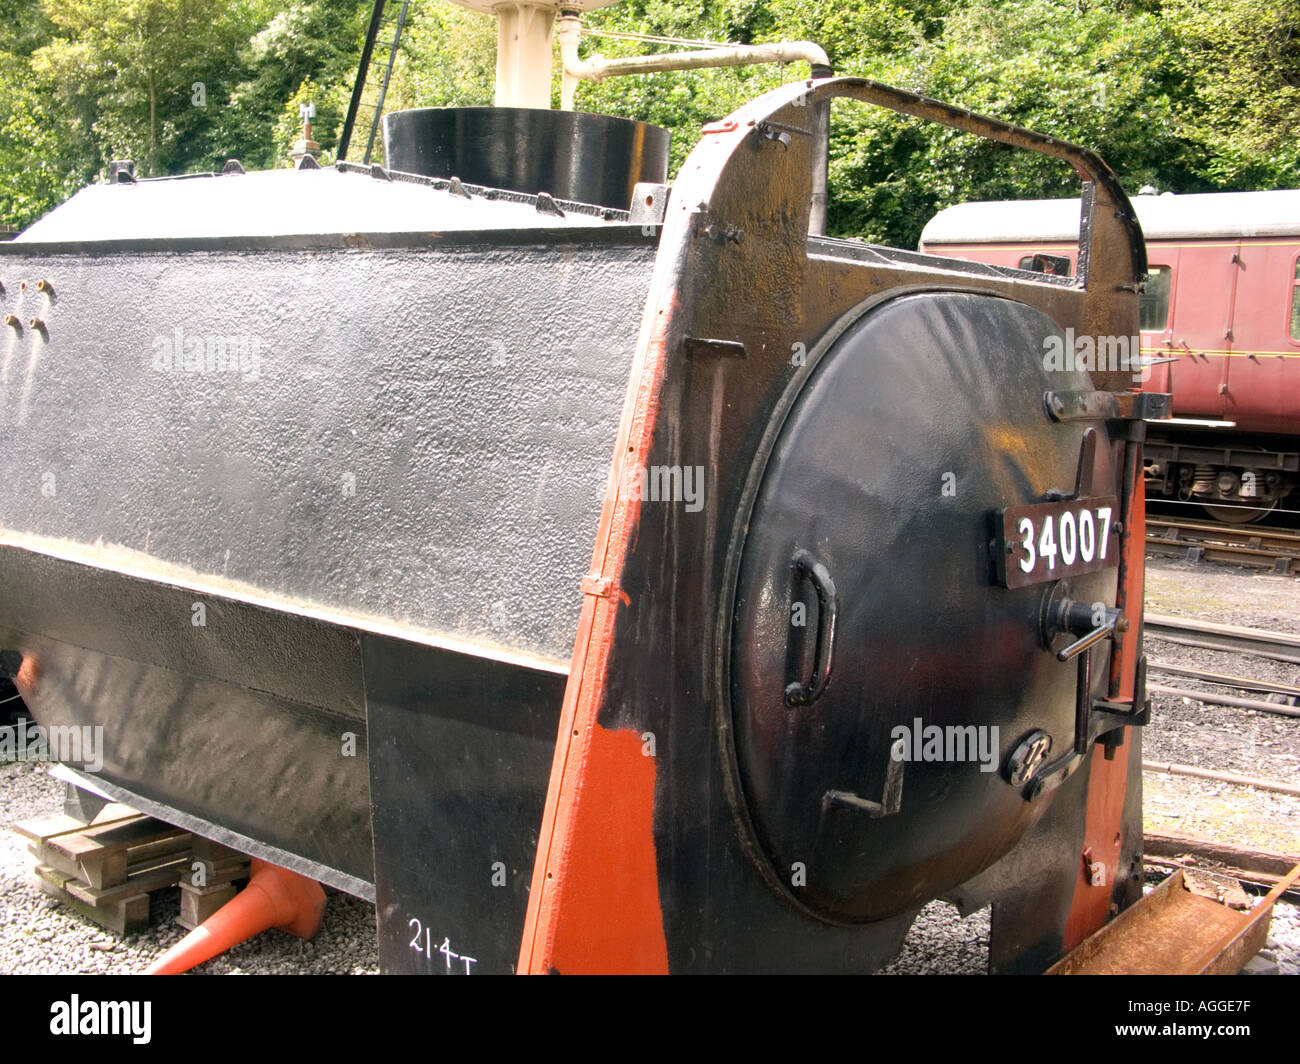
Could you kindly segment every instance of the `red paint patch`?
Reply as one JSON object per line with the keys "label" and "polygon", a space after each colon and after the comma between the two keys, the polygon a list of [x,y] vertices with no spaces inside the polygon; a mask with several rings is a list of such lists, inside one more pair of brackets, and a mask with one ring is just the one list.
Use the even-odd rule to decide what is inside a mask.
{"label": "red paint patch", "polygon": [[554,918],[550,942],[535,969],[570,974],[633,973],[667,973],[667,947],[662,925],[653,827],[655,759],[644,754],[642,738],[632,730],[613,731],[595,727],[586,751],[585,770],[570,811],[567,862],[546,885]]}
{"label": "red paint patch", "polygon": [[1120,842],[1131,742],[1126,740],[1116,751],[1113,760],[1106,761],[1099,746],[1094,748],[1089,767],[1087,808],[1084,847],[1091,849],[1094,861],[1104,861],[1106,868],[1106,885],[1090,886],[1084,878],[1082,854],[1077,862],[1078,878],[1064,933],[1064,951],[1068,952],[1103,925],[1107,920],[1116,876],[1119,870]]}
{"label": "red paint patch", "polygon": [[[1084,848],[1090,848],[1094,860],[1104,861],[1106,868],[1106,885],[1091,886],[1085,880],[1082,853],[1079,858],[1076,886],[1064,931],[1064,950],[1068,952],[1106,923],[1119,866],[1123,814],[1128,782],[1128,767],[1132,746],[1131,735],[1126,734],[1124,744],[1118,747],[1112,760],[1106,761],[1099,747],[1094,746],[1088,771]],[[1141,614],[1144,595],[1145,507],[1144,484],[1139,469],[1132,487],[1133,501],[1125,543],[1126,579],[1119,596],[1119,604],[1134,627]],[[1131,636],[1123,641],[1121,653],[1115,657],[1120,701],[1131,701],[1137,660],[1137,641]]]}
{"label": "red paint patch", "polygon": [[[584,595],[540,836],[518,966],[520,973],[574,972],[667,972],[667,951],[659,900],[653,828],[655,761],[643,755],[638,731],[611,732],[596,723],[605,698],[607,671],[618,609],[633,605],[619,583],[639,525],[641,498],[620,480],[619,491],[604,504],[596,537],[589,580],[607,581],[618,597]],[[615,448],[615,462],[643,467],[650,448],[665,364],[668,315],[661,308],[638,351]],[[664,309],[676,306],[671,288],[662,294]]]}

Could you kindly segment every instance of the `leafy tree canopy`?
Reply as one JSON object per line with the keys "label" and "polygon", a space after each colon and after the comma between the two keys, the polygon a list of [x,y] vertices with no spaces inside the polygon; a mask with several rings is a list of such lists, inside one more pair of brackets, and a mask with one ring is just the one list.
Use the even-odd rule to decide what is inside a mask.
{"label": "leafy tree canopy", "polygon": [[[597,35],[610,30],[748,44],[796,37],[820,42],[841,72],[869,76],[1092,147],[1105,156],[1131,190],[1147,183],[1179,192],[1300,186],[1300,7],[1292,0],[825,0],[631,0],[587,15],[587,49],[616,56],[671,47]],[[341,131],[371,5],[365,0],[0,0],[0,225],[25,226],[101,171],[108,159],[130,157],[144,176],[215,168],[232,156],[251,168],[287,165],[289,145],[300,134],[298,104],[315,102],[314,134],[330,159]],[[1055,163],[883,111],[837,103],[833,120],[831,229],[836,233],[911,247],[934,211],[960,200],[1065,195],[1077,190],[1076,177]],[[411,0],[402,46],[395,58],[387,108],[491,103],[494,68],[494,20],[439,0]],[[739,68],[614,79],[579,87],[579,108],[651,120],[674,132],[673,167],[679,167],[704,124],[805,69]]]}

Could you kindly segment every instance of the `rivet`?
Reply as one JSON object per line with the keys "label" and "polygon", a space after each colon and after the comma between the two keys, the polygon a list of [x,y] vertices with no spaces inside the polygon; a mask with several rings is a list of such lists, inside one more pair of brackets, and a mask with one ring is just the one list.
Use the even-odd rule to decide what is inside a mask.
{"label": "rivet", "polygon": [[45,324],[42,319],[35,317],[28,318],[28,326],[34,329],[43,331],[45,328]]}

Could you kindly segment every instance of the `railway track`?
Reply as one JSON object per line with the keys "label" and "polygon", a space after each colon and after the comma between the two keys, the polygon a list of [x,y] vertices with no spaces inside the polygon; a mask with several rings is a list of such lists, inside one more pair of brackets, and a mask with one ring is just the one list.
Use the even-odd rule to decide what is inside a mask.
{"label": "railway track", "polygon": [[1270,570],[1283,575],[1300,575],[1300,532],[1286,529],[1221,523],[1165,519],[1148,516],[1146,523],[1146,547],[1148,554],[1173,555],[1195,562],[1204,560]]}
{"label": "railway track", "polygon": [[[1271,632],[1148,613],[1143,620],[1147,636],[1190,647],[1221,650],[1263,657],[1287,663],[1300,663],[1300,638],[1286,633]],[[1191,679],[1227,689],[1263,694],[1264,699],[1150,683],[1148,689],[1153,693],[1190,698],[1209,704],[1242,708],[1300,718],[1300,686],[1276,681],[1262,680],[1151,660],[1147,668],[1154,674]],[[1271,695],[1281,695],[1285,701],[1278,702],[1271,699]]]}
{"label": "railway track", "polygon": [[1225,651],[1253,656],[1263,657],[1290,664],[1300,664],[1300,635],[1219,624],[1197,619],[1158,614],[1144,613],[1143,628],[1148,637],[1190,647]]}
{"label": "railway track", "polygon": [[[1300,686],[1278,680],[1266,680],[1219,672],[1200,667],[1167,663],[1152,657],[1147,666],[1152,678],[1146,689],[1152,694],[1190,700],[1204,705],[1243,709],[1300,719]],[[1178,645],[1254,656],[1287,663],[1300,664],[1300,635],[1221,624],[1190,618],[1147,613],[1144,617],[1145,636]],[[1144,762],[1144,768],[1153,771],[1194,776],[1292,795],[1300,795],[1300,787],[1293,782],[1248,776],[1174,763]],[[1211,686],[1211,690],[1163,684],[1158,680],[1168,677],[1182,678]]]}

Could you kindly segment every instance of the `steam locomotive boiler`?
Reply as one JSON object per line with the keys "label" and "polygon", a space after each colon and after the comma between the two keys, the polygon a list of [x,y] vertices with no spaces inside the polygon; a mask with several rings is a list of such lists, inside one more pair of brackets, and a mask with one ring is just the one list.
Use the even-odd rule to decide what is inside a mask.
{"label": "steam locomotive boiler", "polygon": [[[779,88],[707,127],[670,189],[664,133],[638,123],[527,106],[399,113],[386,118],[390,163],[134,181],[127,172],[79,193],[0,251],[5,310],[0,506],[0,650],[38,723],[102,727],[101,789],[143,810],[376,903],[381,965],[393,973],[865,971],[889,960],[922,905],[943,896],[968,911],[993,902],[991,967],[1038,972],[1140,895],[1140,728],[1147,718],[1141,646],[1143,427],[1163,398],[1133,391],[1128,376],[1046,369],[1043,340],[1064,333],[1133,334],[1145,264],[1141,232],[1112,172],[1092,153],[863,79],[818,77]],[[838,240],[819,232],[831,102],[884,107],[1060,159],[1084,176],[1079,271],[1067,279]]]}

